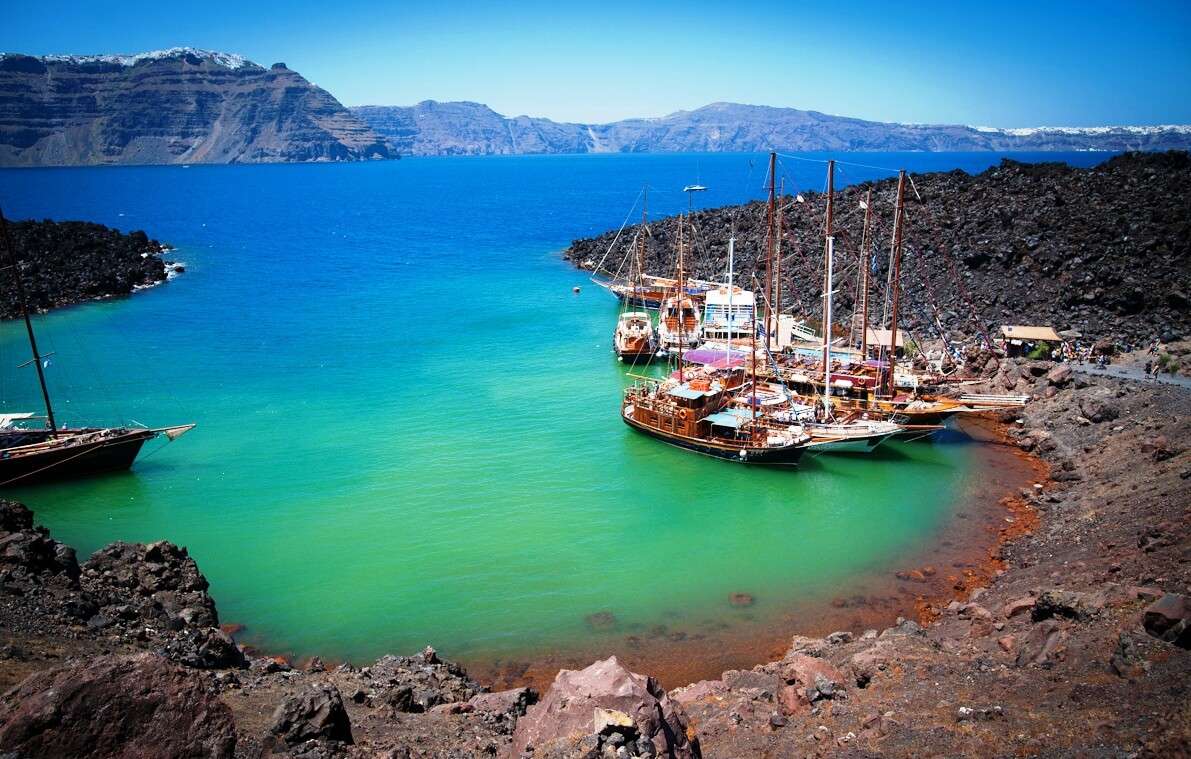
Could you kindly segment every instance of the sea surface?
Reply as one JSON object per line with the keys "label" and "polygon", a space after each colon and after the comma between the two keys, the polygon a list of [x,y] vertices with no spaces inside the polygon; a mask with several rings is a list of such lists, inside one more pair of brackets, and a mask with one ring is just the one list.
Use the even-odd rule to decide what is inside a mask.
{"label": "sea surface", "polygon": [[[364,661],[385,652],[408,653],[428,644],[469,664],[608,652],[656,638],[637,654],[646,661],[669,640],[739,634],[789,621],[790,608],[819,609],[857,578],[898,567],[946,533],[964,493],[980,487],[982,447],[956,431],[932,443],[896,444],[874,458],[813,458],[794,471],[750,468],[691,455],[633,433],[618,419],[619,398],[628,378],[609,350],[617,302],[559,258],[569,240],[621,226],[646,182],[655,216],[685,209],[684,184],[706,184],[696,203],[706,207],[763,197],[766,155],[712,154],[431,158],[360,164],[29,169],[0,171],[0,202],[9,218],[85,219],[147,233],[178,248],[166,257],[186,262],[183,276],[130,297],[69,308],[36,319],[59,417],[69,422],[198,423],[194,431],[172,444],[150,443],[131,473],[15,492],[59,538],[87,553],[113,540],[169,540],[187,546],[210,581],[223,621],[245,624],[241,639],[271,651]],[[997,154],[842,154],[838,185],[891,175],[888,169],[979,171],[1000,160]],[[20,324],[0,323],[0,393],[5,411],[41,410]],[[800,154],[780,161],[789,190],[822,190],[824,155]],[[1105,153],[1015,155],[1018,160],[1062,160],[1087,167],[1106,159]],[[732,606],[733,592],[753,595],[753,606]]]}

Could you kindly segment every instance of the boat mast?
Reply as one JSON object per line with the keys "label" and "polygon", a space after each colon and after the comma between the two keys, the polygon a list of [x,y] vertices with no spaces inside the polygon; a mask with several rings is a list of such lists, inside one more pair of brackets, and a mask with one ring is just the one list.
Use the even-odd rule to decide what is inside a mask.
{"label": "boat mast", "polygon": [[767,216],[767,257],[765,275],[766,327],[765,344],[766,351],[769,352],[771,344],[770,334],[772,330],[770,323],[773,313],[772,301],[773,289],[774,252],[775,230],[775,180],[776,152],[771,151],[769,165],[769,186]]}
{"label": "boat mast", "polygon": [[831,376],[830,327],[832,315],[832,294],[831,287],[833,276],[833,256],[834,236],[828,235],[826,249],[826,280],[827,284],[824,319],[827,327],[824,331],[823,343],[824,359],[824,397],[825,419],[830,419],[832,414],[831,401]]}
{"label": "boat mast", "polygon": [[824,285],[823,294],[824,302],[823,327],[824,337],[823,360],[825,365],[829,363],[828,349],[831,329],[830,316],[827,312],[827,307],[831,282],[830,283],[829,259],[831,252],[833,229],[834,166],[836,161],[828,159],[827,200],[825,226],[824,275]]}
{"label": "boat mast", "polygon": [[751,348],[752,352],[751,381],[752,394],[750,407],[752,414],[752,425],[750,428],[750,438],[755,438],[756,434],[757,406],[757,385],[756,362],[756,333],[754,328],[751,332]]}
{"label": "boat mast", "polygon": [[684,261],[683,257],[684,247],[684,239],[683,239],[685,224],[683,215],[679,214],[678,263],[677,293],[679,337],[678,346],[678,370],[680,383],[684,381],[683,370],[683,352],[685,340],[685,312],[683,304],[684,298],[684,286],[683,275]]}
{"label": "boat mast", "polygon": [[39,351],[28,310],[27,299],[24,287],[22,274],[12,241],[7,222],[1,210],[0,213],[0,224],[2,228],[9,264],[13,271],[16,284],[22,314],[26,328],[42,395],[52,436],[56,436],[58,431],[50,397],[44,374],[43,360]]}
{"label": "boat mast", "polygon": [[645,287],[644,283],[645,251],[645,240],[647,220],[648,184],[643,189],[643,206],[641,227],[638,234],[637,267],[638,299],[643,310],[645,307]]}
{"label": "boat mast", "polygon": [[862,320],[861,329],[861,364],[867,359],[868,300],[869,280],[869,260],[868,251],[871,216],[871,188],[866,192],[865,201],[865,213],[861,247],[861,309]]}
{"label": "boat mast", "polygon": [[726,365],[730,370],[730,364],[732,344],[732,340],[734,333],[733,293],[734,263],[734,229],[730,233],[729,246],[728,289],[727,315],[726,322],[727,346]]}
{"label": "boat mast", "polygon": [[[782,309],[781,249],[783,231],[784,211],[780,203],[777,208],[776,229],[776,234],[774,247],[775,273],[775,294],[774,307],[776,314],[774,328],[775,332],[780,331],[780,320]],[[783,177],[779,197],[784,199],[784,178]],[[781,348],[779,340],[779,349]]]}
{"label": "boat mast", "polygon": [[900,269],[902,250],[902,239],[904,215],[904,196],[906,173],[904,169],[899,171],[894,231],[892,271],[891,285],[893,289],[891,315],[889,366],[887,372],[887,392],[891,398],[894,394],[894,378],[896,359],[896,349],[898,333],[898,322],[900,299]]}

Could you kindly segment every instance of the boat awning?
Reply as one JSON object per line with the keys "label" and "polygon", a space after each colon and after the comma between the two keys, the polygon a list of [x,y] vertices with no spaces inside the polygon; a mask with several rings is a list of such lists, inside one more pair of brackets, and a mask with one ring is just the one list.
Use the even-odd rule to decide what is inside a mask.
{"label": "boat awning", "polygon": [[680,385],[668,390],[668,394],[678,397],[690,400],[698,399],[704,396],[707,391],[697,390],[693,389],[687,385]]}
{"label": "boat awning", "polygon": [[747,353],[742,350],[735,350],[731,352],[730,357],[728,351],[712,349],[695,349],[684,353],[683,360],[687,362],[701,364],[719,369],[741,366],[746,363]]}
{"label": "boat awning", "polygon": [[1061,342],[1061,338],[1051,327],[1043,326],[1011,325],[1003,325],[1000,332],[1004,338],[1031,341],[1044,341]]}
{"label": "boat awning", "polygon": [[[726,427],[734,429],[739,429],[749,417],[736,413],[732,413],[737,410],[730,410],[713,414],[706,417],[702,420],[710,423],[715,426]],[[746,410],[744,414],[748,415],[751,413]]]}

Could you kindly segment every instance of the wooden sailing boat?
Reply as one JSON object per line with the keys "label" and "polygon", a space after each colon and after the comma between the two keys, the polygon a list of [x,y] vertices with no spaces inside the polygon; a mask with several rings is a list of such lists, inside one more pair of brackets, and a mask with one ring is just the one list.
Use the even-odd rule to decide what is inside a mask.
{"label": "wooden sailing boat", "polygon": [[659,310],[658,334],[661,351],[668,353],[689,350],[698,347],[701,324],[696,300],[686,291],[684,252],[685,248],[685,219],[679,218],[678,247],[676,259],[677,286],[672,294],[663,301]]}
{"label": "wooden sailing boat", "polygon": [[[895,422],[904,427],[897,437],[920,437],[938,430],[945,420],[959,413],[973,413],[1022,405],[1023,399],[953,399],[928,396],[917,392],[918,376],[897,366],[896,349],[899,333],[900,277],[905,209],[905,170],[899,172],[893,239],[891,244],[889,294],[892,301],[888,347],[884,346],[877,361],[868,361],[868,291],[867,264],[861,263],[861,303],[862,323],[860,352],[850,348],[833,350],[831,334],[830,294],[832,285],[831,257],[834,234],[834,161],[828,160],[824,261],[824,315],[818,362],[808,361],[796,351],[777,357],[773,368],[766,371],[766,379],[782,382],[801,395],[820,398],[826,411],[857,414]],[[866,252],[871,210],[871,191],[865,199],[865,231],[862,235],[862,250]],[[899,386],[909,382],[913,392],[899,392]],[[814,350],[808,345],[801,348],[804,355]]]}
{"label": "wooden sailing boat", "polygon": [[[619,360],[634,363],[646,363],[652,360],[658,347],[652,320],[648,312],[625,310],[619,317],[613,336],[613,348]],[[637,292],[643,299],[644,251],[647,216],[647,198],[643,204],[641,228],[637,240],[637,254],[633,279],[637,286]]]}
{"label": "wooden sailing boat", "polygon": [[20,426],[38,418],[31,413],[6,414],[0,417],[0,487],[14,487],[62,480],[130,468],[146,441],[161,435],[172,441],[193,428],[194,424],[154,429],[139,427],[101,427],[67,428],[58,426],[45,377],[45,362],[39,350],[29,313],[22,272],[4,216],[0,211],[0,219],[8,262],[16,287],[32,356],[31,362],[35,367],[45,409],[45,427],[37,429]]}
{"label": "wooden sailing boat", "polygon": [[[669,444],[709,456],[743,463],[793,465],[801,458],[810,439],[797,426],[778,424],[757,413],[755,403],[748,410],[732,407],[729,403],[732,392],[744,384],[744,369],[728,365],[723,369],[701,369],[690,374],[683,368],[681,341],[676,374],[659,383],[636,384],[625,391],[621,412],[622,420],[632,428]],[[733,235],[729,240],[729,277],[731,281],[735,239]],[[756,387],[755,330],[751,384]]]}

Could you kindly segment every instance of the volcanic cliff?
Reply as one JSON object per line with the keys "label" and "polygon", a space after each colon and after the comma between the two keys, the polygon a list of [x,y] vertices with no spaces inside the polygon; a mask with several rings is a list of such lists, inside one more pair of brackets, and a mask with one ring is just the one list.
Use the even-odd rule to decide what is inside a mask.
{"label": "volcanic cliff", "polygon": [[[1186,152],[1123,154],[1089,170],[1058,163],[1025,164],[1007,159],[975,177],[960,171],[911,175],[907,191],[900,323],[915,339],[958,338],[995,330],[1002,324],[1042,324],[1126,342],[1173,341],[1191,332],[1191,159]],[[864,216],[860,204],[869,189],[873,199],[873,240],[866,259],[873,285],[871,323],[877,323],[884,307],[897,179],[847,186],[835,197],[835,305],[842,324],[853,309]],[[728,236],[735,229],[736,279],[747,287],[763,279],[766,247],[766,203],[697,211],[693,217],[698,242],[686,257],[687,275],[720,280],[726,271]],[[785,200],[782,270],[784,310],[814,318],[820,313],[825,194],[808,191]],[[615,231],[573,242],[564,254],[577,265],[591,269],[608,253],[605,269],[617,270],[638,230],[630,226],[612,248]],[[652,221],[646,249],[646,271],[662,275],[674,272],[678,221],[674,217]]]}
{"label": "volcanic cliff", "polygon": [[239,56],[187,48],[127,56],[29,56],[11,53],[0,56],[0,166],[121,164],[240,163],[326,161],[348,161],[397,157],[389,143],[345,109],[335,98],[280,62],[267,69]]}

